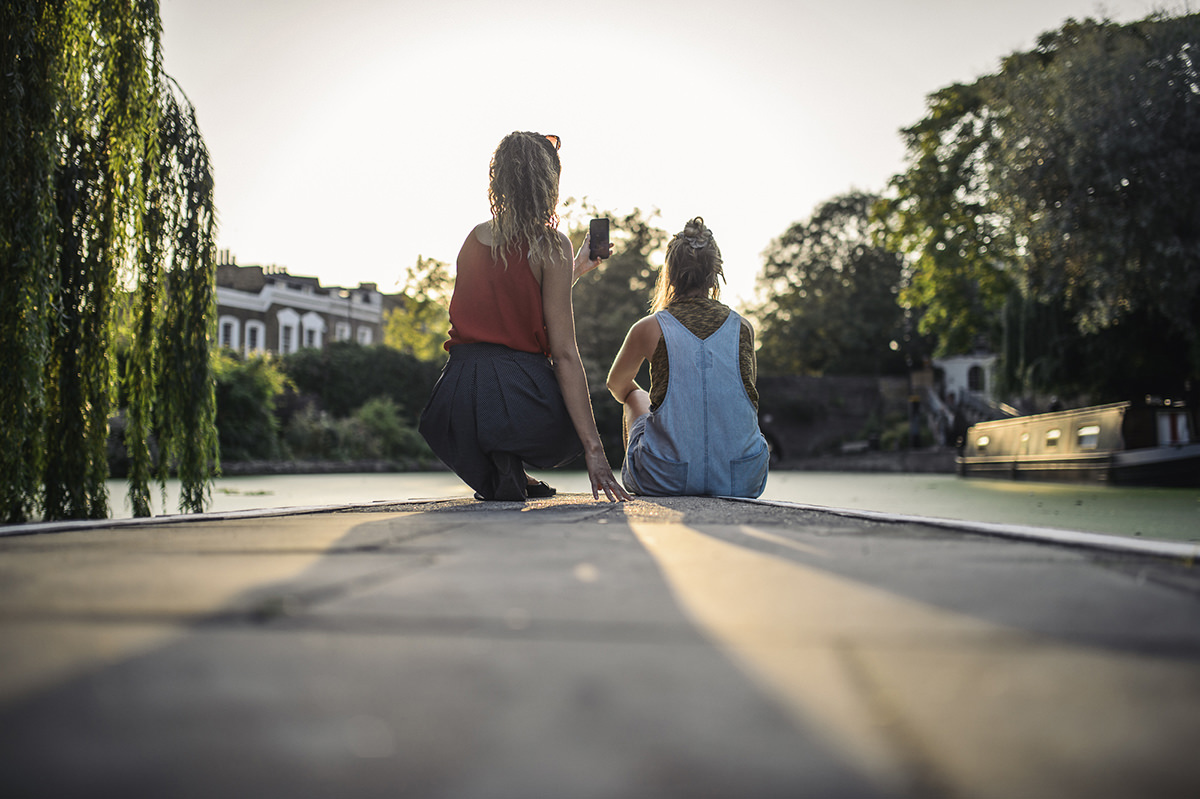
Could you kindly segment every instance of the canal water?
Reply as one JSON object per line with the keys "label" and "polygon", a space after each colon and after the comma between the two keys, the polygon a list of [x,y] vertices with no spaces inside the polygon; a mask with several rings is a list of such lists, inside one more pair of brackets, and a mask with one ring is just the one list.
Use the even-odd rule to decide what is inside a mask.
{"label": "canal water", "polygon": [[[1175,541],[1200,541],[1200,489],[1139,488],[966,479],[954,475],[805,472],[772,471],[763,498],[832,507],[989,522],[1020,524]],[[397,474],[342,474],[222,477],[215,482],[210,510],[221,511],[471,496],[470,490],[450,473],[401,473]],[[562,492],[590,492],[586,472],[533,472]],[[130,517],[123,481],[109,481],[111,515],[115,518]],[[169,482],[166,503],[156,495],[154,513],[178,513],[178,484]]]}

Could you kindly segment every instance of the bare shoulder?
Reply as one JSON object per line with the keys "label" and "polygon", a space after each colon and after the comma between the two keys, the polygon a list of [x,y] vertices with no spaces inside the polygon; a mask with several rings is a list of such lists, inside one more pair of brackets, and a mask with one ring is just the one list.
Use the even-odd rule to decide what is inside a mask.
{"label": "bare shoulder", "polygon": [[638,321],[631,327],[629,337],[639,351],[646,354],[647,358],[651,356],[662,336],[661,327],[656,317],[652,314]]}
{"label": "bare shoulder", "polygon": [[647,330],[661,332],[661,328],[657,319],[653,313],[634,323],[631,330],[641,332]]}
{"label": "bare shoulder", "polygon": [[560,263],[570,266],[573,260],[573,253],[571,241],[567,235],[559,230],[554,230],[553,234],[557,243],[557,250],[560,259]]}
{"label": "bare shoulder", "polygon": [[485,221],[475,226],[472,230],[470,236],[472,236],[482,244],[490,247],[494,242],[494,237],[491,221]]}
{"label": "bare shoulder", "polygon": [[552,260],[547,260],[545,256],[535,250],[531,250],[530,265],[540,272],[548,268],[558,268],[565,264],[570,266],[571,260],[571,244],[569,238],[560,231],[555,230],[549,233],[556,245],[553,249]]}

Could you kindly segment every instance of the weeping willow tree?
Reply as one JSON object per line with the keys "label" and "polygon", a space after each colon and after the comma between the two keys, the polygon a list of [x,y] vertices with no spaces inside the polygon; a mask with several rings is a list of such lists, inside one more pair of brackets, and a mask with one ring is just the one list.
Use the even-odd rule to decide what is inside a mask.
{"label": "weeping willow tree", "polygon": [[[119,388],[129,402],[125,442],[131,457],[129,500],[136,516],[150,514],[150,485],[175,471],[182,481],[181,510],[203,510],[217,465],[214,393],[209,364],[214,300],[214,219],[211,165],[191,104],[161,69],[161,24],[156,0],[4,0],[0,17],[0,235],[0,337],[4,365],[0,377],[0,518],[16,523],[40,514],[46,518],[101,518],[107,515],[107,445],[110,420]],[[124,369],[118,375],[114,347],[118,299],[131,297],[135,322]]]}

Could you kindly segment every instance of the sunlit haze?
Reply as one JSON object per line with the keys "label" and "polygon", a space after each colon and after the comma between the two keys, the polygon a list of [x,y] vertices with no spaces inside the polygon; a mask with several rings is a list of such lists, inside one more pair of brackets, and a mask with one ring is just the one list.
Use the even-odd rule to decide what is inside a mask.
{"label": "sunlit haze", "polygon": [[383,292],[397,291],[405,271],[421,255],[451,262],[472,225],[487,218],[486,173],[494,146],[511,130],[535,130],[563,137],[561,198],[576,197],[618,212],[659,209],[658,226],[675,233],[690,216],[703,215],[722,248],[732,304],[750,301],[763,250],[793,222],[806,218],[820,202],[852,189],[881,191],[903,163],[900,129],[922,118],[926,95],[953,82],[970,82],[1069,17],[1106,16],[1122,23],[1142,18],[1160,5],[1142,0],[1098,4],[1089,0],[871,0],[613,1],[602,3],[457,0],[161,0],[165,67],[193,101],[215,165],[221,246],[243,263],[273,264],[334,286],[376,281]]}

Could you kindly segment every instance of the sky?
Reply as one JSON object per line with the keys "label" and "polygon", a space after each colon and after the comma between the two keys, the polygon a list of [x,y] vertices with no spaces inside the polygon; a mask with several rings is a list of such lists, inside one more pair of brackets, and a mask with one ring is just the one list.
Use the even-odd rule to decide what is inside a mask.
{"label": "sky", "polygon": [[1066,18],[1105,17],[1124,23],[1181,3],[1141,0],[619,0],[596,3],[475,0],[161,0],[165,68],[192,101],[214,164],[220,248],[231,251],[239,264],[273,265],[341,287],[374,281],[385,294],[401,290],[406,270],[421,256],[453,263],[466,233],[488,217],[487,176],[491,154],[503,136],[518,129],[561,136],[561,199],[573,197],[621,215],[639,207],[671,234],[693,216],[703,216],[722,250],[728,284],[724,297],[737,308],[752,302],[763,251],[794,222],[807,219],[822,202],[852,190],[883,192],[905,163],[902,129],[922,119],[929,93],[994,72],[1005,55],[1032,47],[1040,33],[1058,28]]}

